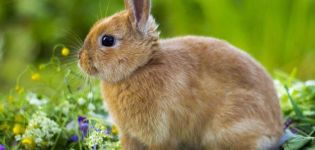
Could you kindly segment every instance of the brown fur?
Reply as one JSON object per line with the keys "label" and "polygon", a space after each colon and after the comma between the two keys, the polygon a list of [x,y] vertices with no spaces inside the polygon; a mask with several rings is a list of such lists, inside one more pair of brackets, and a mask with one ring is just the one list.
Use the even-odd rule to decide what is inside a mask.
{"label": "brown fur", "polygon": [[[149,0],[136,7],[132,6],[136,4],[131,0],[126,0],[126,10],[97,22],[91,30],[86,39],[80,55],[80,67],[90,75],[98,76],[102,81],[102,91],[110,113],[121,132],[121,140],[124,150],[153,149],[159,150],[192,149],[241,149],[270,149],[275,146],[283,132],[281,114],[278,99],[271,79],[261,66],[247,54],[223,41],[211,38],[190,36],[163,40],[159,40],[155,22],[151,16],[145,17],[150,12]],[[99,39],[104,33],[113,35],[119,40],[114,47],[101,47]],[[141,14],[144,18],[135,19],[136,13],[135,8],[142,10]]]}

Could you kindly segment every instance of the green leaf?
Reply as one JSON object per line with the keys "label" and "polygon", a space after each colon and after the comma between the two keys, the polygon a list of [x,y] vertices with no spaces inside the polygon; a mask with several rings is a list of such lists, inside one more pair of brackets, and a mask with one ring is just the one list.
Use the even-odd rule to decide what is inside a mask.
{"label": "green leaf", "polygon": [[312,140],[313,139],[309,137],[305,137],[298,135],[300,136],[296,136],[296,137],[291,139],[283,145],[284,150],[300,150],[302,148]]}
{"label": "green leaf", "polygon": [[303,119],[304,117],[302,112],[300,108],[297,104],[293,99],[290,93],[289,92],[288,86],[286,85],[285,84],[285,89],[287,93],[289,100],[292,105],[293,109],[295,113],[299,119]]}
{"label": "green leaf", "polygon": [[297,73],[297,68],[294,68],[290,74],[289,79],[288,77],[287,82],[288,86],[291,86],[292,84],[293,79],[294,80]]}

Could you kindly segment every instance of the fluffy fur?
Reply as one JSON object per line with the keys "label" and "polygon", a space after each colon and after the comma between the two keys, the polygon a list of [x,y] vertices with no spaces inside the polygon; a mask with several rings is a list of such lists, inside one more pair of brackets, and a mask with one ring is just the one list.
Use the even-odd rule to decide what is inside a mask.
{"label": "fluffy fur", "polygon": [[[217,39],[204,37],[189,36],[170,39],[160,40],[158,35],[156,23],[150,13],[150,0],[125,0],[126,10],[101,20],[94,25],[87,36],[80,54],[80,66],[86,73],[99,77],[102,81],[102,92],[110,113],[120,130],[123,149],[128,150],[138,150],[142,149],[157,150],[196,149],[213,149],[217,150],[224,149],[259,149],[263,150],[274,148],[283,132],[281,114],[279,103],[271,78],[261,66],[247,54],[225,42]],[[100,43],[100,37],[105,34],[113,35],[117,40],[114,47],[103,47]]]}

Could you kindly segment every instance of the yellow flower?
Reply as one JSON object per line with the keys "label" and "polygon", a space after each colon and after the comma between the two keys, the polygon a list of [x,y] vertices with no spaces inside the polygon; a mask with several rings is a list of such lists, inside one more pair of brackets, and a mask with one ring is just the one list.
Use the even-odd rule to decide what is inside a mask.
{"label": "yellow flower", "polygon": [[31,77],[31,78],[33,81],[37,81],[40,80],[40,74],[38,73],[33,73]]}
{"label": "yellow flower", "polygon": [[61,51],[61,55],[66,57],[67,56],[70,54],[70,50],[68,48],[64,47],[63,47]]}
{"label": "yellow flower", "polygon": [[26,138],[25,138],[21,141],[24,146],[29,147],[33,147],[34,146],[34,142],[32,138],[28,137]]}
{"label": "yellow flower", "polygon": [[118,128],[117,127],[113,125],[112,128],[112,134],[116,135],[117,133],[118,135]]}
{"label": "yellow flower", "polygon": [[16,136],[17,135],[24,133],[24,129],[22,125],[18,124],[15,124],[13,128],[13,132]]}

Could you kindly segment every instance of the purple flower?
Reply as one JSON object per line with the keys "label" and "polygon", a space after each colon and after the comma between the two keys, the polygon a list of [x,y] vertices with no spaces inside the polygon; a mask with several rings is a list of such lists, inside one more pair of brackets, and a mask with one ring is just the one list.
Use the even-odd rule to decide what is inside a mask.
{"label": "purple flower", "polygon": [[4,145],[0,144],[0,150],[6,150]]}
{"label": "purple flower", "polygon": [[109,128],[108,128],[104,131],[104,135],[105,134],[109,135],[111,133],[111,129]]}
{"label": "purple flower", "polygon": [[298,130],[294,128],[290,128],[290,130],[293,134],[297,134],[298,132]]}
{"label": "purple flower", "polygon": [[79,124],[84,122],[87,118],[83,116],[79,116],[78,118],[78,122]]}
{"label": "purple flower", "polygon": [[289,127],[293,122],[290,118],[286,120],[284,124],[285,125],[284,129],[290,128]]}
{"label": "purple flower", "polygon": [[76,135],[72,135],[70,139],[71,139],[71,142],[77,142],[78,140],[78,136]]}
{"label": "purple flower", "polygon": [[87,135],[88,129],[88,125],[90,124],[86,123],[82,123],[80,126],[80,130],[83,134],[85,138]]}
{"label": "purple flower", "polygon": [[78,119],[79,128],[82,133],[83,133],[82,138],[83,140],[84,138],[85,137],[86,137],[88,132],[89,124],[89,120],[86,119],[88,118],[81,116],[79,116]]}

